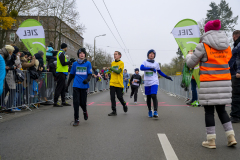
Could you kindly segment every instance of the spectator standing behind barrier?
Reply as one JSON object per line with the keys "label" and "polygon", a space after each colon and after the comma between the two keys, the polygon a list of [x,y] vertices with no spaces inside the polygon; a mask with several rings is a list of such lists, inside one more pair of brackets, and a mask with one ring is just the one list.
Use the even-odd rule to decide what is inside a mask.
{"label": "spectator standing behind barrier", "polygon": [[231,68],[230,70],[232,75],[232,85],[233,89],[232,94],[232,107],[230,115],[231,115],[231,122],[234,123],[239,123],[240,121],[240,30],[237,30],[233,32],[233,35],[234,47],[232,51],[232,55],[233,55],[230,61],[229,60],[229,64]]}
{"label": "spectator standing behind barrier", "polygon": [[73,64],[73,66],[71,70],[68,82],[67,87],[68,88],[72,80],[73,79],[74,79],[73,88],[73,95],[74,115],[74,122],[73,126],[78,126],[79,124],[79,107],[80,105],[83,111],[84,119],[86,120],[88,119],[87,104],[87,90],[89,87],[89,82],[92,76],[92,68],[91,64],[86,58],[86,52],[85,48],[80,48],[77,53],[77,55],[79,58],[76,63],[75,61]]}
{"label": "spectator standing behind barrier", "polygon": [[133,94],[134,96],[134,103],[137,104],[137,97],[139,86],[140,88],[141,80],[142,80],[140,75],[139,74],[139,70],[137,67],[135,70],[135,74],[133,74],[130,80],[131,90],[130,98],[132,98]]}
{"label": "spectator standing behind barrier", "polygon": [[[187,101],[187,105],[194,105],[191,103],[193,103],[198,100],[197,85],[196,81],[194,77],[195,76],[192,76],[191,83],[192,97],[192,98],[188,103]],[[192,54],[193,52],[193,50],[189,50],[191,51],[188,51],[188,55],[189,53]]]}
{"label": "spectator standing behind barrier", "polygon": [[221,20],[215,20],[207,22],[204,28],[205,32],[201,38],[201,43],[198,44],[193,54],[188,54],[186,58],[186,63],[189,68],[194,68],[200,61],[200,81],[199,100],[200,104],[204,106],[205,112],[205,117],[207,136],[207,141],[202,142],[202,146],[209,148],[216,148],[215,140],[216,138],[215,128],[214,111],[216,107],[219,118],[223,126],[228,142],[227,146],[232,146],[237,144],[234,136],[235,136],[231,121],[225,109],[225,105],[231,103],[231,93],[232,89],[231,84],[231,76],[228,63],[232,55],[228,40],[225,31],[220,31],[221,25]]}
{"label": "spectator standing behind barrier", "polygon": [[18,55],[16,55],[19,51],[18,47],[17,47],[14,45],[13,44],[14,50],[14,51],[9,60],[7,61],[6,66],[7,71],[5,72],[7,72],[5,82],[6,86],[5,87],[5,92],[6,96],[4,100],[7,108],[9,109],[11,108],[15,98],[16,89],[16,85],[14,77],[14,74],[15,70],[20,66],[16,66],[15,64],[16,56]]}
{"label": "spectator standing behind barrier", "polygon": [[6,45],[6,46],[1,49],[0,48],[0,53],[4,60],[5,60],[5,65],[7,62],[10,58],[13,53],[14,49],[14,47],[10,45]]}
{"label": "spectator standing behind barrier", "polygon": [[[63,43],[61,45],[61,50],[58,52],[57,57],[57,70],[56,68],[57,85],[55,90],[54,101],[54,105],[52,106],[56,107],[71,106],[70,104],[66,103],[65,98],[65,91],[66,85],[65,81],[68,74],[68,65],[69,65],[73,62],[69,61],[67,63],[67,59],[65,55],[67,50],[67,44]],[[61,95],[62,105],[57,103],[60,95]]]}
{"label": "spectator standing behind barrier", "polygon": [[[28,70],[29,68],[34,66],[35,64],[36,59],[35,56],[33,56],[31,61],[30,63],[28,59],[27,59],[28,57],[23,53],[21,53],[20,58],[23,71],[24,70]],[[24,81],[24,86],[26,93],[26,102],[24,103],[28,104],[29,96],[29,90],[28,86],[29,88],[26,77]]]}
{"label": "spectator standing behind barrier", "polygon": [[50,59],[57,60],[57,58],[53,56],[53,51],[54,51],[53,47],[53,43],[51,42],[50,41],[49,45],[46,50],[46,58],[48,62]]}
{"label": "spectator standing behind barrier", "polygon": [[127,74],[127,69],[124,69],[123,76],[123,82],[124,86],[123,93],[124,94],[126,88],[126,92],[127,94],[127,89],[130,77],[128,73]]}

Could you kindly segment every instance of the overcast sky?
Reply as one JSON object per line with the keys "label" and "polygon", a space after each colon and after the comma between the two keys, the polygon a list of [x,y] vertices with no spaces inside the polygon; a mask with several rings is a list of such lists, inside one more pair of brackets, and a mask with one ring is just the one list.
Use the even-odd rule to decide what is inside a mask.
{"label": "overcast sky", "polygon": [[[91,0],[77,0],[77,7],[80,13],[80,21],[87,27],[86,31],[83,35],[85,43],[89,43],[93,45],[95,36],[106,34],[106,36],[96,38],[96,47],[101,48],[105,50],[113,55],[115,49],[123,53],[122,60],[125,64],[125,67],[129,73],[133,73],[134,68],[139,68],[142,62],[147,59],[147,53],[149,49],[155,49],[157,53],[155,60],[163,64],[165,63],[169,63],[174,56],[175,58],[178,46],[171,32],[174,27],[180,20],[188,18],[198,21],[206,17],[207,10],[210,9],[209,5],[213,0],[160,0],[104,0],[124,42],[129,51],[125,53],[121,48],[109,30],[94,4]],[[103,0],[94,0],[97,6],[122,47],[125,48],[116,30],[104,5]],[[227,1],[232,9],[234,17],[240,14],[240,0],[227,0]],[[238,24],[235,28],[240,30],[240,17],[238,18]],[[221,0],[214,0],[214,2],[219,4]]]}

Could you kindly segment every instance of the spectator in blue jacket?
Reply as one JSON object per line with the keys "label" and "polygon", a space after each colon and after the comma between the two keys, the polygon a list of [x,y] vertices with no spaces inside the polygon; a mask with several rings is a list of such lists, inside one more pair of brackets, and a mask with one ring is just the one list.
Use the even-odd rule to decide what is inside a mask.
{"label": "spectator in blue jacket", "polygon": [[49,45],[49,47],[48,45],[46,52],[47,50],[46,55],[47,62],[48,61],[51,59],[57,60],[56,57],[53,56],[53,51],[54,51],[53,47],[53,43],[51,41]]}

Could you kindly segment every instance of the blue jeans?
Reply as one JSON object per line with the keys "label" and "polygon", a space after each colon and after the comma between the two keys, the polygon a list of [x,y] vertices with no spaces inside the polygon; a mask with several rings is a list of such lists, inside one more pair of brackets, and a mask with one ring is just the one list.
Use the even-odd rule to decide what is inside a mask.
{"label": "blue jeans", "polygon": [[124,87],[123,92],[125,92],[125,90],[128,86],[128,81],[123,81]]}
{"label": "blue jeans", "polygon": [[197,100],[198,100],[197,88],[197,84],[195,80],[196,79],[191,79],[191,83],[192,97],[192,102],[196,101]]}

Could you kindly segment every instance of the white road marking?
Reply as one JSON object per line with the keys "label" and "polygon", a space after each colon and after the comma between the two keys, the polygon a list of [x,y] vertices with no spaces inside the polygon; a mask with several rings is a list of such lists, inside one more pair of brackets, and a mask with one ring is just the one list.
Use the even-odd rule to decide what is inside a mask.
{"label": "white road marking", "polygon": [[147,99],[145,96],[144,98],[145,102]]}
{"label": "white road marking", "polygon": [[167,160],[178,160],[178,158],[173,149],[166,135],[167,134],[159,134],[161,133],[157,134],[161,144]]}
{"label": "white road marking", "polygon": [[144,92],[143,95],[145,95]]}

